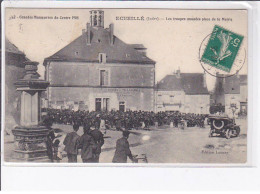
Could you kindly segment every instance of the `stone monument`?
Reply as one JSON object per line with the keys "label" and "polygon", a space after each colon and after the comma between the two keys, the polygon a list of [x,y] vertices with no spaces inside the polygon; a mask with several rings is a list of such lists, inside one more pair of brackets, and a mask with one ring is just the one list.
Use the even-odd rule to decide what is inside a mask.
{"label": "stone monument", "polygon": [[26,73],[24,77],[16,82],[15,81],[16,90],[21,92],[21,96],[20,125],[16,127],[12,130],[14,137],[14,159],[18,159],[27,161],[39,159],[48,159],[47,155],[46,146],[46,142],[49,129],[44,126],[40,126],[39,123],[41,120],[41,93],[46,90],[49,84],[47,81],[39,79],[40,76],[37,72],[37,68],[38,62],[27,61],[25,64],[25,69]]}

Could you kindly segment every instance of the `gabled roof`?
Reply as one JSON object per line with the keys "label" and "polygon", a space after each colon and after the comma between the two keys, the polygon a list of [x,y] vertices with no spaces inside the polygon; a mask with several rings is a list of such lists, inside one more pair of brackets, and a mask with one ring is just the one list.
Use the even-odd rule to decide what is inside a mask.
{"label": "gabled roof", "polygon": [[179,77],[178,79],[176,75],[166,75],[162,80],[158,82],[157,87],[158,90],[176,91],[181,91],[183,90],[181,82],[181,80]]}
{"label": "gabled roof", "polygon": [[201,73],[180,73],[179,77],[177,74],[169,75],[168,75],[164,78],[157,84],[157,88],[158,90],[171,91],[183,91],[186,93],[184,94],[193,95],[209,94],[207,87],[204,87],[204,83],[203,78],[204,80],[204,75]]}
{"label": "gabled roof", "polygon": [[131,46],[137,50],[146,50],[146,49],[143,44],[130,44]]}
{"label": "gabled roof", "polygon": [[[45,61],[56,61],[89,62],[98,62],[99,57],[99,53],[105,53],[107,57],[106,60],[107,63],[124,63],[147,64],[155,64],[155,62],[134,48],[136,47],[132,45],[124,43],[124,42],[115,36],[113,36],[113,45],[110,44],[110,32],[108,29],[100,28],[90,27],[91,33],[91,45],[87,44],[87,32],[84,33],[76,39],[53,55],[45,59]],[[140,48],[140,45],[137,47]]]}
{"label": "gabled roof", "polygon": [[5,51],[11,53],[23,55],[26,55],[24,53],[20,51],[17,47],[6,38],[5,41]]}

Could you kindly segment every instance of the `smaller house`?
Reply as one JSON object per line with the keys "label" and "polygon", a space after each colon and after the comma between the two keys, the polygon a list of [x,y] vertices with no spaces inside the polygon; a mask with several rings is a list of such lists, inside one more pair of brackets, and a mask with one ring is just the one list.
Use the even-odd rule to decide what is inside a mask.
{"label": "smaller house", "polygon": [[156,112],[163,111],[179,111],[184,113],[207,114],[209,113],[210,100],[210,96],[209,92],[207,88],[205,74],[201,73],[181,73],[179,69],[173,75],[168,75],[161,80],[157,85],[156,92]]}

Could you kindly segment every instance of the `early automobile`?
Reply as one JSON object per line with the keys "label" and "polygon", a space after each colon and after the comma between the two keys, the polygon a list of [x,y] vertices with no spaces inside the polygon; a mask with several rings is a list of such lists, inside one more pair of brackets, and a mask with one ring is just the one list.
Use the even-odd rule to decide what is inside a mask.
{"label": "early automobile", "polygon": [[240,131],[240,127],[235,123],[235,119],[230,118],[227,116],[214,115],[210,115],[208,118],[210,123],[211,128],[210,130],[209,137],[211,137],[215,134],[219,135],[228,139],[229,139],[232,137],[236,137],[239,135]]}

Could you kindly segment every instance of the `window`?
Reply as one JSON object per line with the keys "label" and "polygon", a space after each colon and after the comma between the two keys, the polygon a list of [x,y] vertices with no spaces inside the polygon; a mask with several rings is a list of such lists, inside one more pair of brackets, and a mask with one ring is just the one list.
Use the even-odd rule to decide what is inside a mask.
{"label": "window", "polygon": [[97,26],[97,15],[95,15],[94,18],[94,26]]}
{"label": "window", "polygon": [[104,53],[99,53],[99,63],[106,63],[106,54]]}
{"label": "window", "polygon": [[108,70],[103,70],[105,69],[101,70],[100,71],[100,86],[108,86],[109,84],[109,74]]}
{"label": "window", "polygon": [[100,24],[102,20],[102,16],[100,14],[99,18],[99,22]]}
{"label": "window", "polygon": [[103,103],[102,107],[103,111],[109,111],[109,98],[103,98]]}

